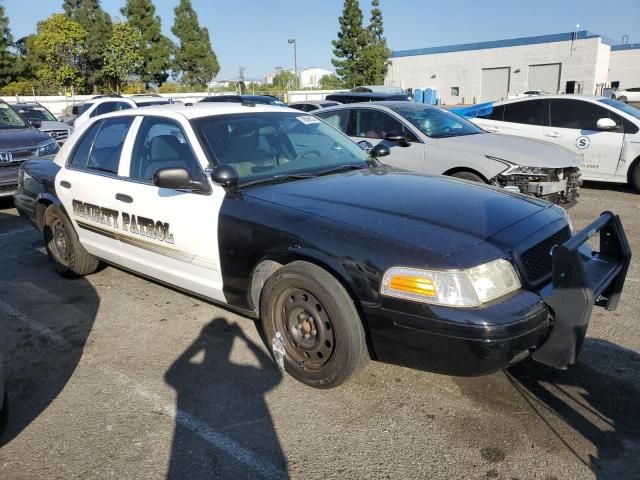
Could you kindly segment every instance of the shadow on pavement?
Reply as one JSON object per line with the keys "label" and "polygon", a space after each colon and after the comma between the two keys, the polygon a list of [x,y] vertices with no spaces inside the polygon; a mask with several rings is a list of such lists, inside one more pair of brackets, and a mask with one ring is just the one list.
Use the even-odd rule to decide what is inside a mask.
{"label": "shadow on pavement", "polygon": [[[10,402],[10,416],[7,430],[0,440],[0,446],[9,443],[34,421],[59,395],[73,374],[82,356],[87,339],[92,329],[100,301],[98,294],[92,285],[83,278],[71,280],[61,278],[50,266],[38,233],[34,231],[0,238],[0,334],[0,346],[3,350]],[[0,213],[0,222],[7,216]]]}
{"label": "shadow on pavement", "polygon": [[[472,379],[455,379],[463,393],[476,402],[523,423],[521,428],[546,447],[555,442],[593,471],[596,477],[601,480],[640,478],[640,383],[640,354],[604,340],[587,338],[578,364],[566,371],[555,370],[531,361],[525,361],[500,374]],[[521,415],[526,410],[533,415]],[[595,449],[596,455],[589,454]]]}
{"label": "shadow on pavement", "polygon": [[[173,364],[166,373],[165,380],[176,390],[177,402],[176,423],[168,474],[168,479],[234,478],[288,478],[286,461],[264,396],[282,381],[282,375],[270,357],[250,339],[243,332],[236,324],[230,323],[224,318],[216,318],[204,327],[200,335]],[[234,358],[233,344],[240,341],[252,353],[248,357]],[[198,431],[198,425],[204,425],[212,431]]]}
{"label": "shadow on pavement", "polygon": [[635,189],[630,185],[622,183],[606,182],[597,182],[585,180],[582,187],[594,190],[604,190],[621,192],[626,193],[636,193]]}

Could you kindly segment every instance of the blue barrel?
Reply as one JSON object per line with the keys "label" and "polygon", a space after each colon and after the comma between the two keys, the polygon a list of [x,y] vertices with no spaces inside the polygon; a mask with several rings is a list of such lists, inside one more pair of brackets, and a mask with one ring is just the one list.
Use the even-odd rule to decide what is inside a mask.
{"label": "blue barrel", "polygon": [[421,103],[423,103],[424,99],[424,93],[422,89],[418,88],[414,90],[413,94],[413,98],[414,102]]}

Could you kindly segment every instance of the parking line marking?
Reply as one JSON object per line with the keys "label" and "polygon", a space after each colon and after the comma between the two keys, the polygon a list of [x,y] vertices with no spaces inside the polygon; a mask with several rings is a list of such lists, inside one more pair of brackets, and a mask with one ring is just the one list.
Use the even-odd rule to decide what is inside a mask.
{"label": "parking line marking", "polygon": [[34,231],[34,229],[32,228],[24,228],[26,229],[22,229],[9,232],[1,233],[0,232],[0,237],[2,237],[20,233],[23,233],[29,231]]}
{"label": "parking line marking", "polygon": [[[131,378],[124,373],[96,360],[89,354],[83,354],[84,361],[95,366],[101,372],[107,376],[132,390],[140,397],[148,401],[182,426],[190,430],[212,445],[253,470],[262,477],[268,479],[286,478],[286,472],[269,462],[250,450],[212,428],[204,421],[176,407]],[[0,310],[24,323],[40,334],[45,336],[60,346],[72,346],[64,337],[0,299]]]}

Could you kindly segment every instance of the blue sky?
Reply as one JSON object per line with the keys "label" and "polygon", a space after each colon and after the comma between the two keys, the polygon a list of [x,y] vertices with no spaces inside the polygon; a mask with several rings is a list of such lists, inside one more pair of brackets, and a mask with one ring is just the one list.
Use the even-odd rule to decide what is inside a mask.
{"label": "blue sky", "polygon": [[[572,31],[577,23],[586,29],[619,41],[624,33],[630,36],[630,42],[640,42],[640,0],[621,0],[608,4],[598,0],[539,0],[531,1],[509,0],[464,0],[435,2],[422,0],[381,0],[387,38],[390,48],[398,50]],[[222,68],[218,78],[236,76],[240,65],[244,65],[247,78],[259,78],[279,66],[293,68],[293,53],[287,38],[297,38],[299,67],[314,66],[331,69],[332,48],[330,43],[336,36],[343,0],[245,0],[239,1],[205,0],[191,0],[202,25],[208,27],[213,45]],[[35,32],[37,22],[60,10],[63,0],[0,0],[9,18],[11,30],[16,38]],[[179,0],[154,0],[165,33],[170,36],[174,8]],[[103,7],[113,16],[121,16],[119,10],[126,0],[102,0]],[[359,0],[368,21],[370,0]]]}

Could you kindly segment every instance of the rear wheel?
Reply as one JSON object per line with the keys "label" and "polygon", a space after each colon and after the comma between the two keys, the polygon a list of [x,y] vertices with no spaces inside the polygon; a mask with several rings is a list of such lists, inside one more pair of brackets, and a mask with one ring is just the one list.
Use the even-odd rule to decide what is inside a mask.
{"label": "rear wheel", "polygon": [[0,438],[6,429],[8,423],[9,411],[9,399],[8,392],[5,384],[4,392],[4,396],[2,406],[0,410]]}
{"label": "rear wheel", "polygon": [[362,322],[353,301],[343,286],[327,271],[310,263],[298,261],[287,265],[275,272],[265,285],[261,298],[261,321],[268,346],[273,349],[273,340],[279,332],[284,349],[284,366],[286,371],[302,383],[318,388],[332,388],[338,386],[364,367],[369,359]]}
{"label": "rear wheel", "polygon": [[462,171],[451,174],[452,178],[453,177],[462,179],[481,183],[485,183],[485,181],[479,176],[471,172],[465,171]]}
{"label": "rear wheel", "polygon": [[87,275],[93,273],[98,269],[99,263],[98,259],[86,251],[79,241],[68,218],[56,205],[50,205],[45,212],[45,223],[43,231],[45,245],[51,262],[54,268],[60,275],[71,278]]}
{"label": "rear wheel", "polygon": [[621,96],[616,99],[621,102],[626,103],[628,102],[628,100],[626,96]]}
{"label": "rear wheel", "polygon": [[635,189],[639,192],[640,192],[640,161],[634,165],[634,166],[630,173],[630,182]]}

